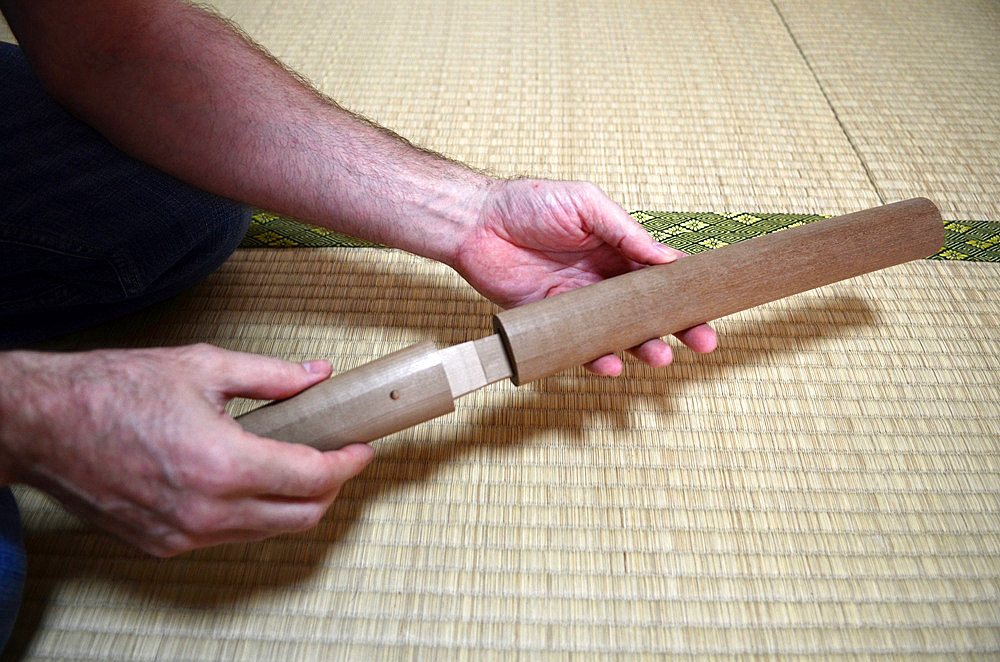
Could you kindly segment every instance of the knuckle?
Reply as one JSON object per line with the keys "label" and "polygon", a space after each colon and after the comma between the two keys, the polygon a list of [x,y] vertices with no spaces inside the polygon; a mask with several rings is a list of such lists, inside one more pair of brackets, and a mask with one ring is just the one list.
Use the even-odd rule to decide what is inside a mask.
{"label": "knuckle", "polygon": [[585,181],[571,183],[572,191],[580,200],[592,201],[600,199],[603,195],[602,191],[593,183]]}
{"label": "knuckle", "polygon": [[194,546],[188,538],[174,534],[157,541],[149,541],[139,544],[140,549],[153,557],[165,559],[174,557],[194,548]]}
{"label": "knuckle", "polygon": [[185,502],[182,507],[176,510],[174,514],[175,525],[184,535],[195,536],[211,533],[219,529],[222,522],[216,508],[211,504],[199,499],[192,499]]}
{"label": "knuckle", "polygon": [[179,549],[157,546],[148,552],[154,557],[164,559],[172,558],[181,554],[186,550],[177,548]]}
{"label": "knuckle", "polygon": [[[328,467],[324,467],[325,471],[316,471],[311,473],[308,477],[304,478],[304,486],[306,489],[306,496],[318,496],[326,493],[339,486],[339,484],[335,477]],[[326,458],[321,455],[317,462],[325,462]]]}
{"label": "knuckle", "polygon": [[197,456],[189,461],[181,463],[177,470],[179,487],[188,492],[205,495],[218,496],[228,493],[232,489],[239,479],[240,467],[231,454],[213,445],[207,445]]}
{"label": "knuckle", "polygon": [[178,350],[187,363],[213,372],[217,369],[221,368],[223,360],[222,351],[218,348],[210,344],[202,342],[183,347]]}
{"label": "knuckle", "polygon": [[215,355],[219,350],[213,345],[206,342],[199,342],[189,345],[192,351],[200,355]]}
{"label": "knuckle", "polygon": [[170,558],[172,555],[168,548],[159,544],[141,544],[139,546],[141,550],[156,558]]}
{"label": "knuckle", "polygon": [[314,528],[321,522],[327,510],[327,505],[318,503],[305,506],[289,521],[290,531],[302,531]]}
{"label": "knuckle", "polygon": [[308,476],[310,477],[298,479],[298,483],[296,491],[301,492],[298,496],[307,498],[319,496],[330,489],[325,482],[316,476]]}
{"label": "knuckle", "polygon": [[275,472],[273,480],[280,483],[279,491],[301,497],[313,497],[325,494],[336,486],[335,468],[331,466],[329,458],[322,452],[302,444],[287,444],[282,447],[283,460],[281,473]]}

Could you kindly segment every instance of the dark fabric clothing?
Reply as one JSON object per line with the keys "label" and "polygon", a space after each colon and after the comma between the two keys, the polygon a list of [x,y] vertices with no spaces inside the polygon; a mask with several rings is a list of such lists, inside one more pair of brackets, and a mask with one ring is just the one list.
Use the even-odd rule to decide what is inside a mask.
{"label": "dark fabric clothing", "polygon": [[16,46],[0,43],[0,87],[7,100],[0,107],[0,347],[15,347],[89,327],[159,302],[199,282],[221,264],[239,244],[249,225],[249,208],[198,190],[127,156],[85,124],[71,116],[44,91]]}
{"label": "dark fabric clothing", "polygon": [[[102,323],[165,299],[199,282],[227,259],[245,234],[251,217],[249,208],[198,190],[125,155],[87,125],[73,117],[46,93],[16,46],[0,43],[0,88],[4,96],[0,109],[0,349],[22,346]],[[18,507],[9,489],[0,488],[0,648],[6,642],[15,621],[22,594],[26,566]]]}

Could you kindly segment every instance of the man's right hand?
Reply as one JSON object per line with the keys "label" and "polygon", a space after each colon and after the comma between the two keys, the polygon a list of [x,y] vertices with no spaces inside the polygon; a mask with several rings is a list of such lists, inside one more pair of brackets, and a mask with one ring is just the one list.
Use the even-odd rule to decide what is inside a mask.
{"label": "man's right hand", "polygon": [[244,431],[224,410],[227,400],[238,396],[269,399],[287,398],[327,378],[332,368],[326,360],[300,364],[200,345],[175,348],[101,351],[64,354],[15,351],[0,354],[0,480],[30,484],[57,497],[68,509],[156,556],[168,556],[219,543],[256,540],[280,533],[307,529],[319,522],[345,481],[360,472],[374,456],[371,447],[359,444],[328,452],[258,437]]}

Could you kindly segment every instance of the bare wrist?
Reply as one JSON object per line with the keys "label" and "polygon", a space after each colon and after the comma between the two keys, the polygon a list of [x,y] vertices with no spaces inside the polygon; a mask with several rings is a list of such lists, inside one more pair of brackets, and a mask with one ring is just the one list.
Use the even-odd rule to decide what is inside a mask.
{"label": "bare wrist", "polygon": [[501,181],[483,172],[430,150],[416,146],[390,130],[348,112],[330,106],[329,143],[330,147],[324,166],[330,173],[322,193],[324,213],[314,221],[332,229],[453,265],[463,237],[479,220],[484,205]]}
{"label": "bare wrist", "polygon": [[26,359],[29,353],[17,351],[0,352],[0,484],[10,484],[18,481],[17,443],[22,434],[26,392],[29,388],[30,375],[27,368]]}
{"label": "bare wrist", "polygon": [[468,234],[474,230],[481,218],[483,211],[497,187],[502,185],[502,181],[472,170],[459,181],[446,179],[429,188],[425,210],[426,214],[422,222],[408,230],[413,235],[407,239],[413,243],[412,248],[402,247],[407,250],[433,259],[455,268],[460,248]]}

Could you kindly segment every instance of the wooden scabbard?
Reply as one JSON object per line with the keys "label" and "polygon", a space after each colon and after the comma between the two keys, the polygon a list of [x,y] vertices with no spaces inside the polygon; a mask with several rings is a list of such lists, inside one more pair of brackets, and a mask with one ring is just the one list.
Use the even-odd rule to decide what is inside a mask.
{"label": "wooden scabbard", "polygon": [[855,276],[934,254],[944,243],[943,221],[936,207],[929,200],[918,198],[808,224],[679,259],[672,263],[643,269],[497,314],[494,326],[502,337],[514,370],[513,383],[520,385],[581,364],[609,353],[632,347],[654,337],[674,333],[752,307]]}

